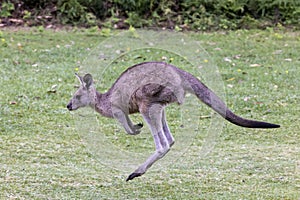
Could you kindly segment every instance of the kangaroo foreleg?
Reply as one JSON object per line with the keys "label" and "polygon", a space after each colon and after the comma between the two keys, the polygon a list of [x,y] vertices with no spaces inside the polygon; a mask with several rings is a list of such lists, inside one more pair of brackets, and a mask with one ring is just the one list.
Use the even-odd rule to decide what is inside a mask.
{"label": "kangaroo foreleg", "polygon": [[143,126],[143,124],[139,123],[140,124],[133,125],[132,121],[130,120],[129,116],[120,109],[114,109],[114,115],[113,113],[114,118],[116,118],[121,124],[124,128],[127,133],[131,135],[135,135],[140,133]]}
{"label": "kangaroo foreleg", "polygon": [[[154,108],[150,109],[148,113],[142,113],[143,116],[146,122],[149,126],[153,137],[156,149],[156,151],[139,167],[131,174],[129,176],[126,181],[132,180],[134,178],[142,175],[158,160],[165,156],[165,154],[169,151],[170,147],[169,141],[168,140],[164,132],[163,123],[162,124],[163,120],[162,121],[163,115],[163,107],[160,105],[158,105]],[[167,134],[172,138],[173,138],[170,132]]]}

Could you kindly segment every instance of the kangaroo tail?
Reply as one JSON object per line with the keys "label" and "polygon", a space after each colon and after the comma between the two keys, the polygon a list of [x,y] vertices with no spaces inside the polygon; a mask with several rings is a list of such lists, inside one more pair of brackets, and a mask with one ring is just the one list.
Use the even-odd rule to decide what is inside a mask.
{"label": "kangaroo tail", "polygon": [[236,125],[249,128],[278,128],[281,126],[279,125],[260,121],[250,120],[246,119],[239,116],[230,111],[223,101],[211,90],[205,85],[195,77],[191,75],[193,77],[188,77],[188,81],[190,85],[191,92],[195,94],[199,99],[218,113],[224,118],[230,122]]}

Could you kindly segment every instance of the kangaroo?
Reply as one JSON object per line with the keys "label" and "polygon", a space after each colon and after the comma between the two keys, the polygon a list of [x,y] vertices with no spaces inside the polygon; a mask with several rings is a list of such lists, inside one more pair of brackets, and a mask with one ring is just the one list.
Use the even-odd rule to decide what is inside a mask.
{"label": "kangaroo", "polygon": [[186,93],[192,93],[200,100],[210,107],[228,121],[239,126],[251,128],[278,128],[280,125],[259,121],[245,119],[233,113],[217,95],[193,75],[172,65],[162,62],[145,62],[133,66],[124,71],[107,92],[102,94],[96,91],[93,80],[92,75],[87,74],[82,77],[76,74],[81,84],[80,88],[77,90],[67,106],[68,110],[72,111],[82,107],[89,106],[105,117],[114,118],[118,120],[128,134],[133,135],[140,134],[143,123],[133,124],[128,115],[139,112],[150,129],[154,140],[156,151],[141,165],[132,173],[127,177],[126,182],[142,175],[158,160],[165,156],[175,141],[171,133],[166,120],[165,107],[169,104],[174,103],[183,104]]}

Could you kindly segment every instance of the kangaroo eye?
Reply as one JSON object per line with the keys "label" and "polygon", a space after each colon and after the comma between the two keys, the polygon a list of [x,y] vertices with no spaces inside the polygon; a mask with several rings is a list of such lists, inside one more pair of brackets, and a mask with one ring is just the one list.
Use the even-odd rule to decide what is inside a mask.
{"label": "kangaroo eye", "polygon": [[80,100],[81,96],[82,95],[77,95],[74,97],[78,100]]}

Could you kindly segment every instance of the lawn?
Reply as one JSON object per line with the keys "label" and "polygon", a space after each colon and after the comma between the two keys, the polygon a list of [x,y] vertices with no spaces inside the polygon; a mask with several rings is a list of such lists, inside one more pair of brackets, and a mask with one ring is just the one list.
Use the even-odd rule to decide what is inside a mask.
{"label": "lawn", "polygon": [[[138,37],[133,30],[130,37],[126,35],[123,40],[137,49],[119,49],[120,46],[108,45],[115,40],[106,33],[93,30],[48,30],[40,28],[0,30],[0,83],[2,87],[0,94],[0,199],[293,199],[298,200],[300,196],[300,116],[300,32],[268,29],[264,31],[260,30],[208,33],[184,33],[199,43],[206,50],[200,57],[203,69],[199,70],[192,65],[197,61],[172,53],[183,50],[191,51],[193,45],[189,48],[182,48],[176,44],[167,51],[152,44],[151,48],[138,49],[139,45],[129,43],[132,38]],[[153,151],[153,141],[146,126],[139,136],[130,136],[111,119],[107,119],[94,114],[90,109],[73,112],[67,111],[66,106],[79,83],[73,73],[91,72],[96,78],[99,91],[105,91],[125,68],[146,60],[153,60],[169,62],[194,74],[200,71],[199,77],[221,95],[233,111],[244,117],[280,124],[282,128],[270,130],[240,128],[213,115],[207,107],[200,103],[192,96],[188,96],[186,104],[181,109],[177,106],[172,106],[167,110],[170,127],[174,134],[176,142],[168,157],[160,161],[144,175],[129,182],[125,181],[130,172],[131,165],[136,166]],[[103,47],[111,50],[120,56],[113,58],[101,53]],[[140,122],[140,116],[133,116],[134,121]],[[99,63],[99,69],[90,65]],[[206,69],[215,71],[206,73]]]}

